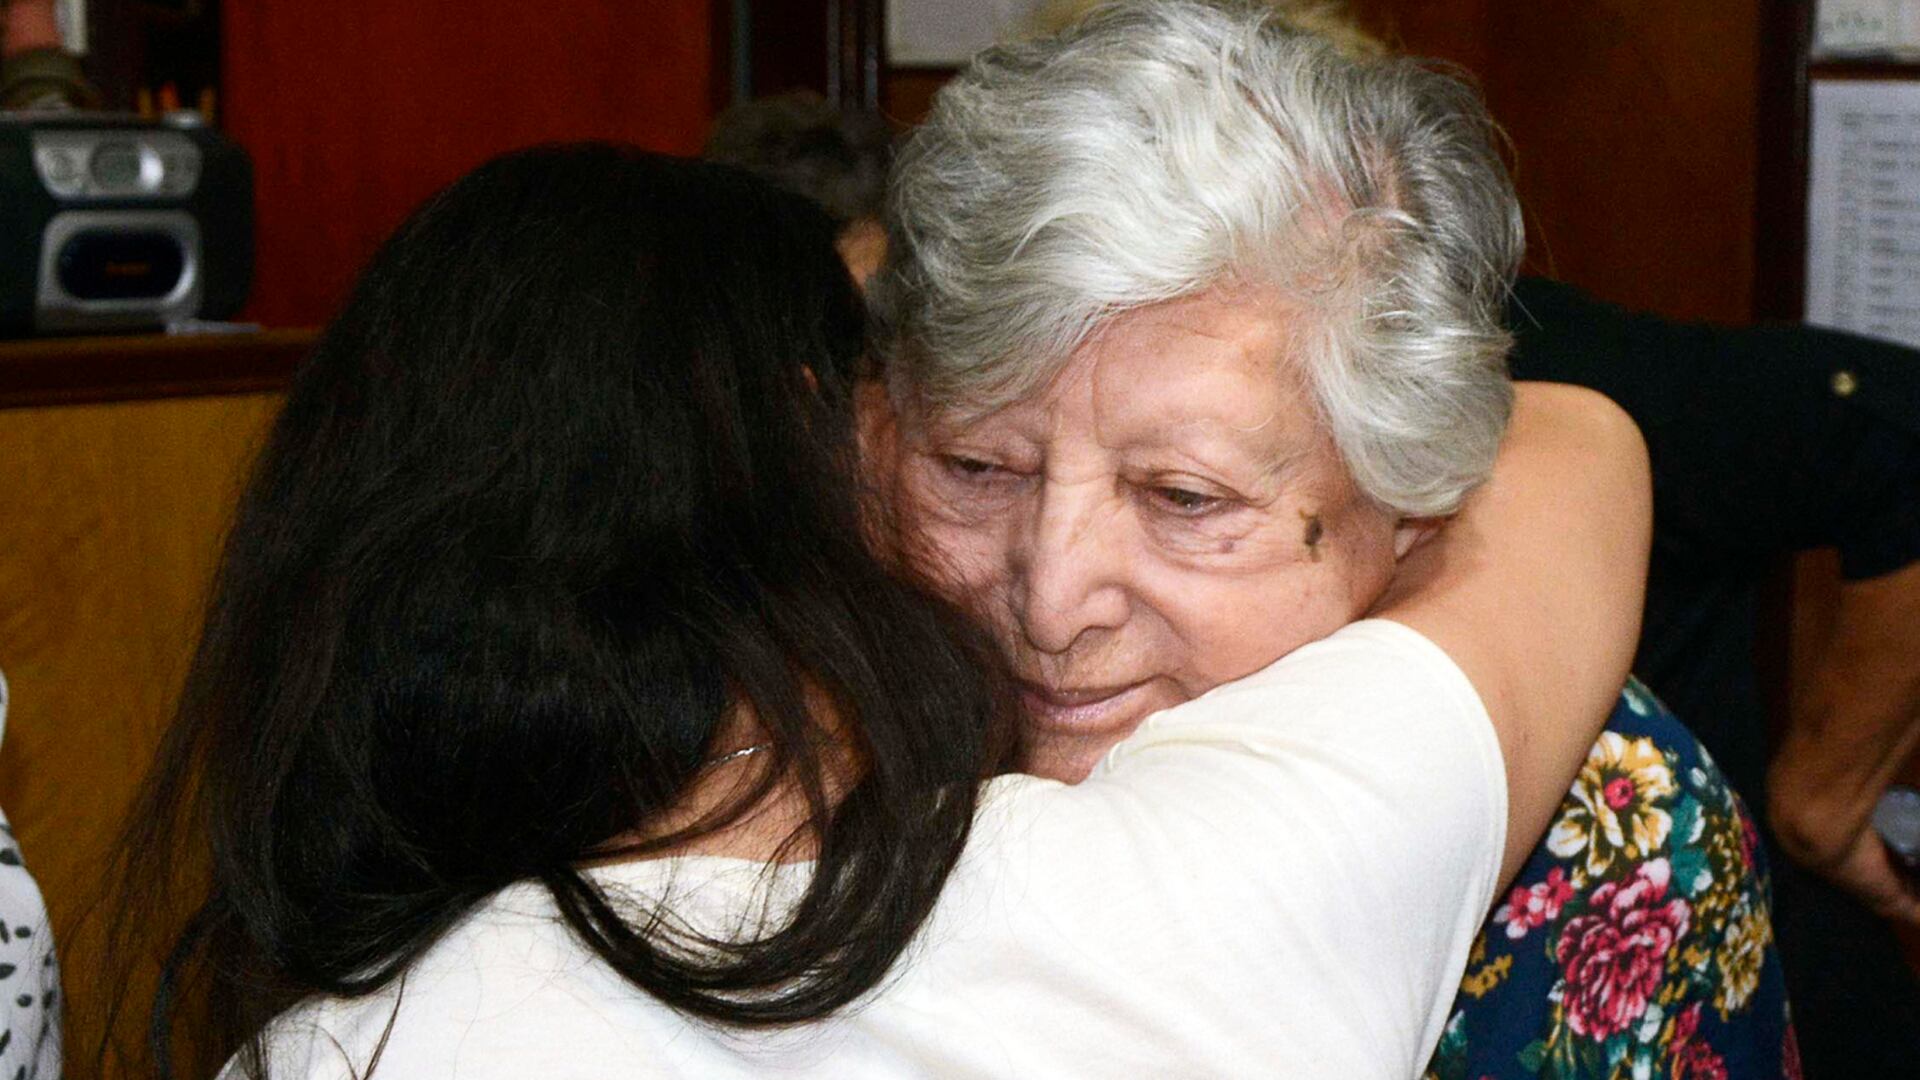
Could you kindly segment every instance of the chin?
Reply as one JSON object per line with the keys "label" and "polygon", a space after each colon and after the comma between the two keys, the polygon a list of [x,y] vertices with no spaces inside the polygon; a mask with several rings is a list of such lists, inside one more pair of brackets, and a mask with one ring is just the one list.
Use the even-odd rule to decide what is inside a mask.
{"label": "chin", "polygon": [[1124,739],[1126,731],[1067,735],[1042,732],[1030,733],[1020,771],[1075,785],[1085,779],[1112,748]]}

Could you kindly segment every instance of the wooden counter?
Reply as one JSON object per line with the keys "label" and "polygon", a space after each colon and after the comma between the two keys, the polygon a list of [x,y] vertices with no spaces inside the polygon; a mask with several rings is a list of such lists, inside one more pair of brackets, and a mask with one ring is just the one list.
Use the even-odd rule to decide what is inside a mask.
{"label": "wooden counter", "polygon": [[281,390],[317,335],[313,330],[277,330],[254,333],[35,339],[0,341],[0,409],[41,405],[269,392]]}
{"label": "wooden counter", "polygon": [[[315,336],[308,330],[256,334],[0,342],[0,665],[11,685],[11,705],[0,755],[0,800],[53,915],[68,1005],[69,1076],[91,1076],[105,985],[95,941],[72,931],[77,917],[103,886],[99,872],[117,826],[170,715],[192,649],[212,568],[236,498],[291,372]],[[123,1032],[137,1031],[138,1017],[123,1017]]]}

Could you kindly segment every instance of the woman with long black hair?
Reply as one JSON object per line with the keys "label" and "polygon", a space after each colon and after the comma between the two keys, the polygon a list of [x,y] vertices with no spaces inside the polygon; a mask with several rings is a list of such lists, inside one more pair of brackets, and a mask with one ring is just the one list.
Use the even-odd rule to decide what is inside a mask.
{"label": "woman with long black hair", "polygon": [[[862,346],[859,308],[823,215],[741,173],[607,146],[531,150],[491,162],[430,201],[383,249],[295,381],[233,526],[187,689],[128,838],[122,956],[134,955],[143,916],[189,896],[193,915],[173,947],[141,1066],[168,1075],[343,1076],[849,1075],[1259,1071],[1292,1060],[1310,1074],[1408,1073],[1425,1060],[1498,877],[1509,790],[1564,787],[1569,777],[1501,765],[1501,736],[1578,714],[1597,729],[1627,668],[1645,556],[1647,490],[1636,434],[1615,413],[1571,393],[1524,400],[1496,477],[1445,536],[1411,558],[1378,615],[1148,723],[1079,787],[1011,775],[1014,703],[993,642],[863,544],[880,509],[861,498],[851,392]],[[1341,861],[1338,837],[1361,831],[1398,854],[1391,874]],[[1392,907],[1391,922],[1350,920],[1364,905]],[[1364,1004],[1347,990],[1365,983],[1395,990]]]}

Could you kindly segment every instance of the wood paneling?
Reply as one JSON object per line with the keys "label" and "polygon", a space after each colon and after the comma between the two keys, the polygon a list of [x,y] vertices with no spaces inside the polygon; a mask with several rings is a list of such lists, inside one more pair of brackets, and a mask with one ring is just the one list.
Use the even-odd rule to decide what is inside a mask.
{"label": "wood paneling", "polygon": [[1528,0],[1371,0],[1362,6],[1370,23],[1409,52],[1452,60],[1478,76],[1493,114],[1513,139],[1517,182],[1528,217],[1530,267],[1625,305],[1674,317],[1738,322],[1752,318],[1755,281],[1755,217],[1763,21],[1762,0],[1677,5],[1650,0],[1610,0],[1581,4],[1542,4]]}
{"label": "wood paneling", "polygon": [[1487,70],[1490,45],[1488,24],[1501,0],[1432,0],[1424,3],[1413,0],[1355,0],[1350,6],[1376,36],[1398,50],[1412,55],[1442,57],[1480,76]]}
{"label": "wood paneling", "polygon": [[[151,757],[185,671],[218,545],[246,471],[279,400],[271,395],[240,396],[0,410],[0,646],[0,662],[13,691],[0,766],[0,798],[61,933],[99,892],[99,872],[120,817]],[[59,941],[68,1007],[69,1077],[89,1076],[102,990],[112,984],[82,938]]]}
{"label": "wood paneling", "polygon": [[795,90],[811,90],[825,95],[834,79],[830,41],[833,0],[794,3],[790,0],[747,0],[745,25],[733,27],[735,33],[744,33],[748,67],[744,89],[746,98],[774,95]]}
{"label": "wood paneling", "polygon": [[313,330],[288,330],[246,334],[73,338],[0,342],[0,409],[30,405],[71,404],[99,401],[281,391],[318,335]]}
{"label": "wood paneling", "polygon": [[509,149],[554,140],[608,137],[680,154],[698,151],[712,114],[714,18],[708,0],[554,0],[542,3],[476,4],[441,0],[337,0],[331,3],[222,4],[225,127],[252,155],[256,171],[256,277],[247,316],[277,327],[326,322],[379,242],[425,197],[490,156]]}
{"label": "wood paneling", "polygon": [[903,130],[921,122],[930,110],[933,97],[952,75],[952,71],[944,69],[892,69],[884,73],[880,87],[881,111],[891,121]]}

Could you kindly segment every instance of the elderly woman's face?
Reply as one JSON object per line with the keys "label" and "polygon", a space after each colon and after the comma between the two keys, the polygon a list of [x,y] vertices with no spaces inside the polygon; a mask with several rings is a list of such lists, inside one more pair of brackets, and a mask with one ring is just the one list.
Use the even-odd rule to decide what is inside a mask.
{"label": "elderly woman's face", "polygon": [[896,445],[895,493],[926,569],[999,632],[1023,681],[1034,750],[1028,771],[1076,781],[1147,715],[1253,671],[1358,617],[1387,585],[1396,561],[1396,519],[1357,492],[1288,362],[1284,311],[1270,295],[1244,291],[1214,293],[1117,316],[1074,354],[1058,379],[1038,395],[976,421],[952,424],[937,417],[906,425]]}

